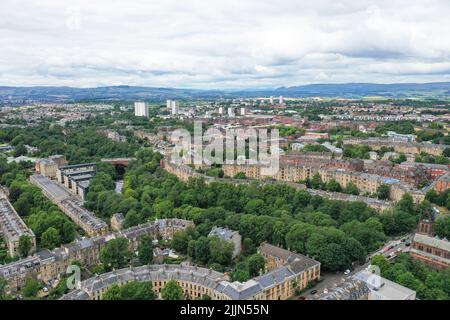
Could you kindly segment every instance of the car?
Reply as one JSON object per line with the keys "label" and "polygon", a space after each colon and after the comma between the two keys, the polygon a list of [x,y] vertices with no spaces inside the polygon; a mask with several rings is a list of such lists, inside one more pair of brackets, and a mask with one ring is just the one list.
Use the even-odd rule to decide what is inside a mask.
{"label": "car", "polygon": [[351,272],[348,268],[347,270],[344,271],[344,274],[347,275]]}
{"label": "car", "polygon": [[319,291],[316,290],[313,290],[309,293],[314,294],[315,294]]}
{"label": "car", "polygon": [[301,296],[296,299],[298,300],[305,300],[307,299],[303,296]]}
{"label": "car", "polygon": [[412,243],[409,242],[405,243],[405,246],[410,246],[411,244]]}

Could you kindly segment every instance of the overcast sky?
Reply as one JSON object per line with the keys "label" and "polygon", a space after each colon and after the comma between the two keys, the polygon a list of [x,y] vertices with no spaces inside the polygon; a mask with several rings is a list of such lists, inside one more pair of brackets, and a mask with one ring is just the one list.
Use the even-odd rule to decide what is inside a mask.
{"label": "overcast sky", "polygon": [[70,1],[54,0],[0,0],[0,85],[22,86],[37,85],[64,85],[85,87],[111,85],[134,85],[197,88],[238,88],[291,86],[312,83],[359,82],[376,82],[380,83],[450,81],[450,0],[269,0],[175,0],[129,0],[125,1],[103,0]]}

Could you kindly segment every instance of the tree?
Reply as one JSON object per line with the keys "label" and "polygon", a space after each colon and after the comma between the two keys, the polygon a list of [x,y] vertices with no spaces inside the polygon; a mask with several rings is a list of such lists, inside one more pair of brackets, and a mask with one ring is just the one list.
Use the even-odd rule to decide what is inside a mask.
{"label": "tree", "polygon": [[353,182],[349,182],[346,187],[345,189],[345,193],[355,195],[359,195],[359,191],[357,187]]}
{"label": "tree", "polygon": [[450,148],[448,147],[446,147],[443,152],[443,155],[446,157],[450,157]]}
{"label": "tree", "polygon": [[5,300],[6,298],[6,293],[7,281],[5,279],[1,278],[0,279],[0,300]]}
{"label": "tree", "polygon": [[246,176],[244,172],[239,172],[233,177],[236,179],[246,179]]}
{"label": "tree", "polygon": [[108,288],[108,289],[102,296],[102,300],[152,300],[156,299],[156,295],[153,289],[152,283],[149,281],[140,282],[136,281],[132,281],[121,286],[114,284]]}
{"label": "tree", "polygon": [[124,224],[124,228],[129,228],[133,226],[135,226],[141,223],[142,220],[140,215],[134,210],[129,210],[131,211],[128,211],[125,217]]}
{"label": "tree", "polygon": [[137,251],[138,249],[138,257],[140,262],[145,265],[150,264],[153,260],[153,248],[152,239],[148,236],[144,236],[142,237],[141,237],[139,245]]}
{"label": "tree", "polygon": [[254,254],[247,259],[248,272],[250,277],[254,277],[259,276],[260,272],[264,270],[265,262],[264,257],[259,254]]}
{"label": "tree", "polygon": [[31,249],[33,244],[31,239],[30,236],[26,235],[22,235],[19,239],[19,244],[18,249],[20,257],[24,258],[27,257],[30,252]]}
{"label": "tree", "polygon": [[389,199],[390,195],[390,188],[389,186],[385,184],[381,184],[378,188],[377,191],[377,195],[379,199],[383,199],[384,200]]}
{"label": "tree", "polygon": [[110,240],[100,252],[100,261],[109,269],[113,268],[118,269],[126,266],[131,256],[131,253],[128,248],[128,243],[127,239],[121,237],[116,239]]}
{"label": "tree", "polygon": [[17,157],[22,156],[27,154],[27,150],[23,143],[19,144],[15,147],[14,154],[14,156]]}
{"label": "tree", "polygon": [[102,300],[122,300],[121,292],[120,288],[118,284],[112,284],[102,296]]}
{"label": "tree", "polygon": [[213,237],[209,237],[209,245],[210,253],[211,257],[209,263],[217,263],[224,266],[228,266],[232,260],[232,256],[234,248],[233,243],[226,241],[222,240],[215,236],[211,236]]}
{"label": "tree", "polygon": [[54,227],[50,227],[42,234],[41,239],[41,246],[50,250],[58,246],[62,243],[61,238],[58,231]]}
{"label": "tree", "polygon": [[405,193],[402,197],[402,199],[397,203],[396,207],[397,207],[401,210],[408,213],[414,213],[415,209],[414,208],[414,201],[412,197],[409,193]]}
{"label": "tree", "polygon": [[183,290],[176,280],[172,279],[173,280],[168,281],[165,286],[161,290],[161,295],[164,300],[185,300],[185,296]]}
{"label": "tree", "polygon": [[311,187],[315,189],[321,189],[323,186],[323,182],[321,177],[319,173],[315,173],[311,180]]}
{"label": "tree", "polygon": [[67,243],[71,242],[75,239],[76,235],[76,230],[74,224],[70,221],[65,221],[61,229],[61,238],[63,243]]}
{"label": "tree", "polygon": [[334,179],[331,179],[326,185],[326,189],[327,191],[336,192],[340,192],[342,188],[341,187],[339,183]]}
{"label": "tree", "polygon": [[438,218],[435,223],[435,233],[440,237],[444,237],[448,239],[450,239],[450,216],[446,216],[444,217]]}
{"label": "tree", "polygon": [[38,293],[42,286],[41,285],[38,281],[31,277],[27,277],[25,286],[22,292],[24,297],[27,298],[29,298],[36,297],[37,293]]}

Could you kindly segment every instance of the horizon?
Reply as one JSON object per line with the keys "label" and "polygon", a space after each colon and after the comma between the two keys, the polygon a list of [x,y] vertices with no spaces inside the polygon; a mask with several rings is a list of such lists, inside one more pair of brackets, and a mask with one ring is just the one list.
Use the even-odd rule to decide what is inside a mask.
{"label": "horizon", "polygon": [[310,4],[306,1],[283,0],[276,3],[252,0],[221,3],[206,3],[195,0],[163,2],[136,0],[125,3],[101,0],[94,3],[84,0],[68,5],[55,0],[46,0],[44,6],[41,1],[5,0],[0,4],[2,50],[0,54],[0,85],[17,87],[46,86],[62,86],[86,88],[123,85],[168,88],[183,88],[209,90],[233,90],[287,87],[328,83],[425,83],[450,81],[450,40],[445,32],[450,28],[450,2],[438,0],[429,5],[420,0],[404,1],[342,1],[320,0]]}
{"label": "horizon", "polygon": [[422,85],[445,84],[450,84],[450,81],[437,81],[433,82],[388,82],[384,83],[376,82],[344,82],[330,83],[326,82],[310,83],[290,86],[268,87],[253,87],[231,88],[206,88],[178,87],[151,86],[119,84],[115,85],[106,85],[87,87],[80,86],[48,85],[27,85],[20,86],[0,85],[0,88],[35,88],[39,87],[44,88],[60,88],[83,89],[115,88],[122,87],[130,87],[150,89],[164,89],[181,90],[214,91],[265,91],[282,89],[297,88],[320,85],[329,86],[333,86],[370,85]]}

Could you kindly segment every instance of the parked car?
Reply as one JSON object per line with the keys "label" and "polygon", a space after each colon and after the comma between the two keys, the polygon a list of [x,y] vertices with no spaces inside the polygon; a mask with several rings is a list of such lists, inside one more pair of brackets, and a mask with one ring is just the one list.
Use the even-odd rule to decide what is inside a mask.
{"label": "parked car", "polygon": [[316,290],[313,290],[309,293],[314,294],[315,294],[319,291]]}
{"label": "parked car", "polygon": [[298,300],[305,300],[307,299],[303,296],[301,296],[296,299]]}
{"label": "parked car", "polygon": [[351,271],[348,269],[344,271],[345,276],[346,275],[350,274]]}

